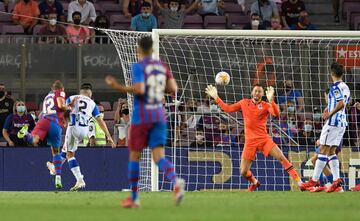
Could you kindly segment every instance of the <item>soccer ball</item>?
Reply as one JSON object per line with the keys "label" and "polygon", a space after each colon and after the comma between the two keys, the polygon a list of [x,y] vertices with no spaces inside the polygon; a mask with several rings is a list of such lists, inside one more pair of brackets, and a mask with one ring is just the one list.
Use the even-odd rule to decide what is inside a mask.
{"label": "soccer ball", "polygon": [[218,73],[217,74],[215,78],[215,81],[217,85],[225,85],[229,84],[230,80],[230,75],[226,72],[222,71]]}

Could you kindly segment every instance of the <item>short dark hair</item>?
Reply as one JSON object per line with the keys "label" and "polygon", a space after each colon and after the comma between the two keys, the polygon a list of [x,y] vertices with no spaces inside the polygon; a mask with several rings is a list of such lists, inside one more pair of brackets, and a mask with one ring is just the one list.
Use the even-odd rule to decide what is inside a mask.
{"label": "short dark hair", "polygon": [[76,11],[72,13],[72,18],[76,15],[80,15],[78,16],[82,17],[81,12],[77,11]]}
{"label": "short dark hair", "polygon": [[342,77],[344,73],[344,69],[343,65],[337,62],[335,62],[331,65],[331,69],[332,73],[333,74],[337,77]]}
{"label": "short dark hair", "polygon": [[152,4],[148,2],[144,1],[141,6],[141,8],[144,7],[152,7]]}
{"label": "short dark hair", "polygon": [[81,89],[90,90],[92,90],[92,85],[89,83],[84,83],[81,85]]}
{"label": "short dark hair", "polygon": [[141,49],[146,53],[150,52],[150,50],[151,50],[153,46],[153,42],[151,37],[149,36],[144,36],[146,37],[142,37],[139,41],[138,44]]}
{"label": "short dark hair", "polygon": [[255,16],[259,17],[259,14],[257,13],[253,13],[250,15],[251,19],[254,15]]}

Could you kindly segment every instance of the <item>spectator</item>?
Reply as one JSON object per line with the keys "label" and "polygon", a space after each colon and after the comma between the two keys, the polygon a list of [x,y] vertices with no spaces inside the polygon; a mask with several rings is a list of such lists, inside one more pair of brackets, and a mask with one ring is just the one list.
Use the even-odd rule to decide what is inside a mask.
{"label": "spectator", "polygon": [[271,30],[282,30],[282,27],[281,22],[279,17],[273,16],[271,20]]}
{"label": "spectator", "polygon": [[296,104],[296,110],[299,112],[303,112],[304,110],[304,99],[300,91],[294,88],[293,81],[291,80],[285,80],[284,84],[285,90],[285,92],[281,95],[278,98],[278,102],[281,108],[281,110],[284,110],[285,108],[285,104],[288,102],[286,101],[290,101]]}
{"label": "spectator", "polygon": [[247,23],[243,28],[243,29],[250,30],[264,30],[267,28],[260,22],[260,18],[259,14],[255,13],[254,13],[252,14],[251,15],[251,22]]}
{"label": "spectator", "polygon": [[[32,34],[33,28],[38,22],[37,18],[40,14],[40,13],[37,2],[33,0],[20,0],[15,6],[13,13],[13,19],[14,23],[22,26],[23,27],[26,34]],[[24,15],[25,16],[20,16],[20,15]],[[23,17],[26,16],[28,17]]]}
{"label": "spectator", "polygon": [[115,124],[118,124],[119,123],[122,116],[121,109],[122,111],[122,105],[127,104],[127,100],[122,98],[120,98],[119,97],[117,106],[114,116],[114,120]]}
{"label": "spectator", "polygon": [[77,11],[76,11],[72,13],[72,20],[74,21],[74,25],[71,25],[67,26],[66,31],[66,32],[68,36],[68,40],[70,43],[79,44],[85,44],[90,42],[90,31],[87,27],[81,26],[79,26],[81,19],[81,13]]}
{"label": "spectator", "polygon": [[0,2],[3,2],[5,9],[5,11],[8,11],[9,0],[0,0]]}
{"label": "spectator", "polygon": [[244,144],[245,142],[245,138],[244,129],[242,129],[238,135],[235,135],[234,140],[235,143],[240,144]]}
{"label": "spectator", "polygon": [[339,13],[340,5],[340,0],[333,0],[333,8],[334,18],[334,22],[339,23],[340,23]]}
{"label": "spectator", "polygon": [[35,126],[35,122],[31,114],[27,114],[26,107],[23,101],[19,100],[15,102],[13,109],[13,114],[9,114],[6,119],[4,126],[2,130],[3,137],[5,138],[8,143],[8,146],[27,146],[27,142],[23,139],[18,138],[17,135],[18,131],[25,125],[28,125],[30,132]]}
{"label": "spectator", "polygon": [[305,5],[303,1],[301,0],[289,0],[281,3],[281,12],[282,16],[281,16],[283,24],[285,29],[290,29],[290,27],[297,24],[300,13],[300,12],[305,10]]}
{"label": "spectator", "polygon": [[322,128],[322,115],[321,110],[317,107],[315,107],[313,111],[313,120],[314,130],[317,138],[318,136],[319,138]]}
{"label": "spectator", "polygon": [[[110,26],[110,22],[106,15],[100,15],[96,17],[95,23],[95,27],[104,29],[108,29]],[[99,30],[95,30],[95,42],[99,44],[107,44],[111,41],[110,40],[104,32]]]}
{"label": "spectator", "polygon": [[273,1],[267,0],[256,0],[251,6],[251,14],[257,13],[260,17],[260,23],[266,27],[271,27],[271,18],[274,16],[280,17],[279,16],[278,10],[276,5]]}
{"label": "spectator", "polygon": [[281,124],[281,126],[284,130],[286,127],[286,130],[285,130],[290,137],[293,138],[297,135],[299,130],[298,129],[298,122],[299,122],[296,114],[288,111],[286,115],[286,123]]}
{"label": "spectator", "polygon": [[129,18],[133,17],[139,14],[141,14],[141,7],[143,2],[147,2],[151,4],[153,2],[150,0],[144,0],[146,1],[138,0],[124,0],[123,5],[123,10],[124,16],[128,17]]}
{"label": "spectator", "polygon": [[297,136],[298,136],[298,144],[300,145],[304,145],[308,146],[310,145],[314,145],[316,140],[316,136],[314,131],[312,119],[308,118],[304,121],[304,125],[302,130],[300,130],[300,131]]}
{"label": "spectator", "polygon": [[186,8],[185,9],[185,5],[180,5],[179,0],[170,0],[169,4],[165,4],[164,8],[159,2],[159,0],[155,0],[156,5],[159,9],[164,21],[164,27],[162,28],[171,29],[181,29],[183,25],[186,14],[187,14],[193,10],[198,6],[198,2],[196,1],[193,2],[190,7]]}
{"label": "spectator", "polygon": [[141,14],[139,14],[135,16],[131,19],[131,30],[135,31],[139,31],[150,32],[153,31],[151,30],[157,28],[157,21],[154,15],[152,15],[152,6],[150,3],[146,2],[144,2],[141,7]]}
{"label": "spectator", "polygon": [[[14,102],[8,95],[7,97],[5,85],[0,83],[0,130],[2,131],[7,116],[13,112],[13,108]],[[2,137],[2,133],[0,133],[0,138]]]}
{"label": "spectator", "polygon": [[203,148],[208,147],[212,147],[212,143],[206,140],[205,137],[204,133],[203,128],[199,127],[201,128],[197,128],[195,137],[195,141],[193,141],[190,145],[190,147],[200,148],[199,147]]}
{"label": "spectator", "polygon": [[[52,13],[48,15],[48,17],[49,21],[39,30],[38,35],[44,36],[39,38],[39,43],[64,43],[65,41],[64,36],[66,36],[66,30],[63,25],[57,24],[57,15],[54,13]],[[50,37],[50,36],[54,36],[55,37]]]}
{"label": "spectator", "polygon": [[311,25],[310,20],[307,12],[306,11],[302,11],[299,16],[297,24],[291,26],[290,28],[293,30],[316,30],[316,28],[312,23]]}
{"label": "spectator", "polygon": [[[98,123],[96,119],[92,117],[90,120],[89,125],[89,132],[88,139],[84,139],[84,145],[91,146],[91,147],[98,146],[106,146],[106,142],[107,142],[105,133],[101,128]],[[97,104],[102,118],[103,118],[104,114],[104,108],[101,104]]]}
{"label": "spectator", "polygon": [[[57,18],[56,18],[58,21],[65,22],[65,18],[64,11],[63,7],[60,1],[54,0],[44,0],[39,4],[40,16],[41,18],[46,19],[50,19],[49,16],[51,14],[56,14],[57,16]],[[47,22],[43,22],[44,25]]]}
{"label": "spectator", "polygon": [[230,138],[228,125],[222,122],[221,121],[218,125],[218,134],[215,134],[214,137],[214,142],[215,146],[219,147],[220,146],[227,146],[231,145],[231,138]]}
{"label": "spectator", "polygon": [[76,1],[72,1],[68,6],[68,22],[74,22],[73,13],[76,12],[76,11],[81,13],[81,18],[80,23],[83,25],[88,25],[96,20],[96,13],[94,5],[90,2],[86,0],[74,0]]}
{"label": "spectator", "polygon": [[199,14],[204,17],[204,16],[219,15],[219,9],[223,10],[225,9],[225,5],[223,1],[221,0],[200,0],[199,9]]}
{"label": "spectator", "polygon": [[188,100],[186,107],[186,112],[184,116],[185,118],[183,122],[185,123],[187,128],[197,128],[197,126],[201,118],[201,115],[197,114],[197,102],[194,100]]}
{"label": "spectator", "polygon": [[121,106],[121,112],[122,116],[117,126],[118,132],[118,139],[117,146],[127,146],[128,134],[128,130],[130,121],[130,117],[128,105],[129,104],[125,103]]}

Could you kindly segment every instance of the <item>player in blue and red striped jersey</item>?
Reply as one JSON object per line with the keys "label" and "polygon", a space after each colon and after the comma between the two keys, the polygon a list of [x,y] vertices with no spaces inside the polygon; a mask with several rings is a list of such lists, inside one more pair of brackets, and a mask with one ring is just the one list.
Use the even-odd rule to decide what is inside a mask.
{"label": "player in blue and red striped jersey", "polygon": [[46,139],[48,145],[52,146],[51,147],[53,158],[53,163],[55,167],[56,174],[55,179],[55,185],[56,189],[62,189],[61,176],[61,166],[62,162],[60,153],[62,128],[64,128],[64,111],[71,110],[71,104],[66,106],[65,98],[65,94],[63,85],[60,80],[56,80],[52,85],[52,89],[44,99],[43,104],[42,116],[31,133],[28,133],[28,125],[24,126],[18,133],[18,138],[24,138],[30,144],[37,146],[40,141],[44,141]]}
{"label": "player in blue and red striped jersey", "polygon": [[132,65],[132,86],[125,86],[120,84],[111,76],[107,76],[105,80],[108,85],[117,90],[124,93],[134,93],[133,111],[131,119],[131,124],[129,132],[129,140],[128,144],[130,152],[128,170],[129,181],[132,192],[131,196],[121,202],[121,206],[125,208],[136,208],[140,206],[138,195],[139,166],[139,162],[142,150],[148,146],[151,148],[154,162],[156,162],[160,170],[164,171],[165,175],[171,182],[173,186],[175,204],[179,206],[184,194],[184,187],[185,183],[183,179],[178,178],[174,170],[173,165],[170,161],[165,158],[164,149],[166,142],[167,127],[165,115],[165,110],[162,104],[162,100],[165,93],[175,94],[177,90],[177,84],[168,67],[158,60],[150,58],[154,49],[152,48],[153,42],[151,37],[144,37],[140,39],[137,50],[139,62]]}

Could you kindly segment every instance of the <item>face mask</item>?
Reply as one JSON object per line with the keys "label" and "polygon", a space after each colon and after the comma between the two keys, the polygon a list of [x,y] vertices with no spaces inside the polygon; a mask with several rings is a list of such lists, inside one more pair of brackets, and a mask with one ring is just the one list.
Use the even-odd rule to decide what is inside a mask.
{"label": "face mask", "polygon": [[79,25],[81,20],[79,19],[74,19],[73,22],[74,20],[74,24]]}
{"label": "face mask", "polygon": [[172,12],[176,12],[178,9],[178,7],[170,7],[170,9]]}
{"label": "face mask", "polygon": [[24,113],[26,109],[25,106],[17,106],[16,109],[18,113]]}
{"label": "face mask", "polygon": [[320,113],[317,113],[313,114],[313,119],[316,120],[320,120],[321,118],[321,114]]}
{"label": "face mask", "polygon": [[210,111],[212,112],[216,112],[218,110],[218,106],[216,105],[210,105]]}
{"label": "face mask", "polygon": [[251,24],[253,25],[251,26],[257,26],[261,23],[260,22],[259,20],[252,20]]}
{"label": "face mask", "polygon": [[289,128],[291,129],[296,128],[296,123],[293,121],[289,121],[288,124]]}
{"label": "face mask", "polygon": [[196,140],[198,141],[202,141],[204,138],[204,136],[202,135],[196,135]]}
{"label": "face mask", "polygon": [[288,112],[295,112],[295,107],[291,106],[287,108]]}
{"label": "face mask", "polygon": [[309,132],[312,131],[312,125],[308,124],[305,124],[304,126],[304,130],[305,132]]}
{"label": "face mask", "polygon": [[56,19],[50,19],[49,24],[53,26],[56,25],[57,21]]}
{"label": "face mask", "polygon": [[129,113],[129,109],[123,109],[122,112],[124,115],[128,115]]}
{"label": "face mask", "polygon": [[147,18],[150,16],[150,13],[142,13],[142,17]]}
{"label": "face mask", "polygon": [[5,91],[0,91],[0,97],[3,97],[5,95]]}
{"label": "face mask", "polygon": [[221,134],[222,133],[226,133],[228,131],[225,129],[220,129]]}

